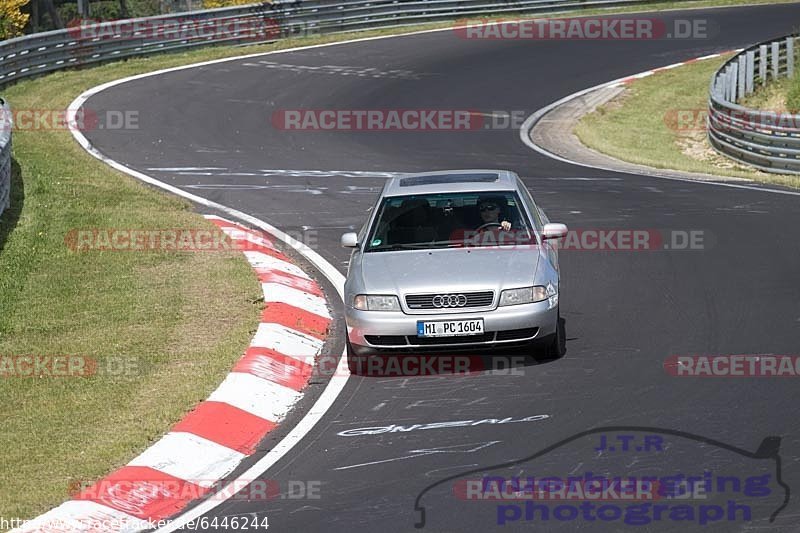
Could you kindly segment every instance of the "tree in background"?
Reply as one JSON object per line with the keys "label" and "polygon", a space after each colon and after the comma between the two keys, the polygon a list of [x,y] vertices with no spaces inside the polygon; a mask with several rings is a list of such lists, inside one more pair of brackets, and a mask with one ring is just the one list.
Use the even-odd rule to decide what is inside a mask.
{"label": "tree in background", "polygon": [[[57,8],[53,0],[30,0],[30,24],[27,30],[30,33],[45,31],[63,28],[63,18],[59,13]],[[0,0],[1,2],[8,0]]]}
{"label": "tree in background", "polygon": [[241,5],[251,4],[256,2],[259,0],[203,0],[203,9],[209,9],[223,7],[228,7],[232,6]]}
{"label": "tree in background", "polygon": [[29,0],[0,0],[0,39],[7,39],[22,35],[23,29],[27,24],[29,19],[29,14],[23,13],[20,9],[28,4]]}

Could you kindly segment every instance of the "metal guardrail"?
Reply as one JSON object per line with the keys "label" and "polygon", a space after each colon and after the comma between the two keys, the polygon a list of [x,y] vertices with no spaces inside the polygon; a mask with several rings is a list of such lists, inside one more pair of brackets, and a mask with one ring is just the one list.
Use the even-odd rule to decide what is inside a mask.
{"label": "metal guardrail", "polygon": [[288,36],[355,31],[419,24],[459,18],[503,14],[535,14],[626,5],[645,5],[657,0],[354,0],[349,2],[340,0],[277,0],[273,2],[117,21],[23,36],[0,43],[0,87],[21,79],[66,68],[117,60],[124,58],[211,45],[261,43]]}
{"label": "metal guardrail", "polygon": [[4,118],[0,132],[0,215],[2,215],[3,211],[10,206],[11,194],[11,161],[12,143],[10,118],[11,113],[7,102],[0,98],[0,112]]}
{"label": "metal guardrail", "polygon": [[726,62],[712,77],[709,94],[707,129],[709,142],[719,152],[735,160],[768,172],[800,174],[800,115],[791,113],[751,109],[737,104],[742,98],[753,93],[757,86],[782,77],[793,77],[795,65],[795,52],[800,36],[790,36],[749,47]]}

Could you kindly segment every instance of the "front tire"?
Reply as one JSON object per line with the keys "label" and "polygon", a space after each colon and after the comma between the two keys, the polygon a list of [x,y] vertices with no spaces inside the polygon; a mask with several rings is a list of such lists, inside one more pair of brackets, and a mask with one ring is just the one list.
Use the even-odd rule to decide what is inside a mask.
{"label": "front tire", "polygon": [[352,375],[359,375],[360,367],[361,366],[360,362],[364,356],[358,356],[355,352],[349,340],[350,339],[346,339],[346,353],[348,368]]}
{"label": "front tire", "polygon": [[353,375],[360,375],[364,374],[367,367],[368,360],[373,354],[363,348],[358,353],[348,339],[346,339],[346,354],[349,372]]}
{"label": "front tire", "polygon": [[565,341],[562,321],[560,315],[560,308],[557,313],[556,330],[555,334],[553,334],[551,339],[545,344],[542,355],[548,360],[553,360],[561,358],[565,352]]}

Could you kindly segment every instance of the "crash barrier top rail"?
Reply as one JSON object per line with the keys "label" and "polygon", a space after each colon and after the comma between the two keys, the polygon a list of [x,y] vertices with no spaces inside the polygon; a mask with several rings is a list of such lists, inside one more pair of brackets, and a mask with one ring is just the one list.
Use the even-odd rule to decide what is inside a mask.
{"label": "crash barrier top rail", "polygon": [[[2,215],[3,211],[10,206],[11,174],[11,152],[12,148],[10,123],[4,121],[4,126],[0,131],[0,215]],[[10,117],[10,109],[7,102],[0,98],[0,113],[5,117]]]}
{"label": "crash barrier top rail", "polygon": [[[23,79],[63,69],[118,60],[125,58],[212,45],[239,45],[269,42],[285,37],[387,28],[478,16],[513,14],[549,14],[581,9],[599,9],[628,5],[645,5],[658,0],[309,0],[276,0],[271,2],[106,22],[80,21],[64,29],[24,36],[0,42],[0,88]],[[0,183],[0,212],[8,204],[10,184],[10,130],[7,126],[3,138]]]}
{"label": "crash barrier top rail", "polygon": [[780,111],[751,109],[738,104],[741,99],[753,93],[757,86],[784,77],[793,78],[795,66],[795,51],[800,36],[793,35],[751,46],[728,60],[712,77],[709,94],[707,133],[709,141],[717,151],[735,160],[768,172],[800,174],[800,115]]}
{"label": "crash barrier top rail", "polygon": [[84,22],[64,29],[25,36],[0,42],[0,87],[20,79],[65,68],[116,60],[129,57],[210,45],[263,43],[290,36],[365,30],[426,23],[462,17],[495,14],[522,14],[555,13],[579,9],[599,9],[624,5],[648,4],[656,0],[355,0],[351,2],[315,0],[294,1],[277,0],[272,2],[99,23]]}

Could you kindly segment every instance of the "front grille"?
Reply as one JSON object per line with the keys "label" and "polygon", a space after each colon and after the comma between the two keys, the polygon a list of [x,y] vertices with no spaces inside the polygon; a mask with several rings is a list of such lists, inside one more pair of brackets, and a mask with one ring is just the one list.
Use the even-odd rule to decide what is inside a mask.
{"label": "front grille", "polygon": [[[489,306],[493,303],[494,291],[482,291],[480,292],[457,292],[437,294],[420,294],[406,295],[405,300],[409,309],[416,310],[429,310],[433,309],[452,310],[474,307],[484,307]],[[439,296],[445,296],[447,295],[464,295],[466,298],[466,305],[454,307],[438,307],[433,304],[434,297]]]}
{"label": "front grille", "polygon": [[384,335],[380,336],[376,335],[365,335],[365,340],[370,344],[374,346],[387,346],[406,345],[406,337],[401,335]]}
{"label": "front grille", "polygon": [[491,332],[478,335],[440,337],[427,337],[409,336],[408,340],[410,344],[421,345],[461,344],[479,343],[484,342],[491,342],[494,338],[494,332]]}
{"label": "front grille", "polygon": [[529,338],[534,337],[537,333],[539,329],[535,327],[533,328],[529,328],[510,330],[506,330],[497,332],[496,340],[498,341]]}

